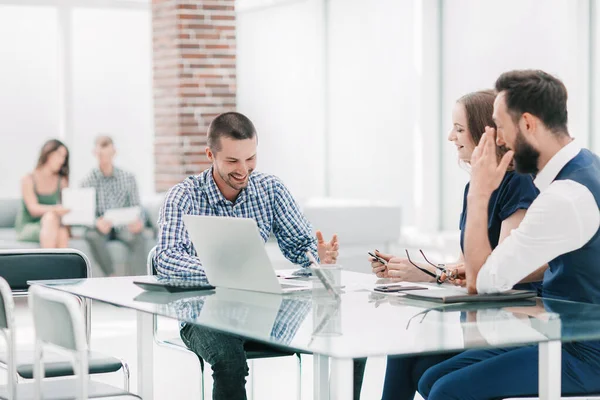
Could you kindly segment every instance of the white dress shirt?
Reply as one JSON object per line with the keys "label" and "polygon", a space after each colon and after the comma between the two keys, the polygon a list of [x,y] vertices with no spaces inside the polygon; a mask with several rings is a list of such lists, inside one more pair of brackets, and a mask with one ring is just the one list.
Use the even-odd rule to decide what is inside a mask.
{"label": "white dress shirt", "polygon": [[563,167],[580,152],[581,148],[573,140],[553,156],[544,168],[538,174],[534,183],[541,192],[530,206],[518,228],[511,231],[510,235],[497,246],[487,259],[479,272],[476,283],[478,293],[494,293],[508,290],[527,276],[558,256],[580,248],[592,238],[600,227],[600,211],[592,194],[588,188],[572,180],[554,180]]}

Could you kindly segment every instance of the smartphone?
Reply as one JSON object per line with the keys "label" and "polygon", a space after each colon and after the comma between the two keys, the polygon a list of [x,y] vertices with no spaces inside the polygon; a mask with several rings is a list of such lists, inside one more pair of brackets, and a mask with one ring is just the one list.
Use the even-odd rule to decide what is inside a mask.
{"label": "smartphone", "polygon": [[371,252],[368,252],[368,255],[375,259],[384,265],[387,265],[387,261],[382,258]]}
{"label": "smartphone", "polygon": [[374,288],[374,291],[386,293],[390,293],[406,291],[415,290],[424,290],[428,289],[426,287],[416,286],[406,286],[394,285],[391,285],[387,286],[381,286]]}

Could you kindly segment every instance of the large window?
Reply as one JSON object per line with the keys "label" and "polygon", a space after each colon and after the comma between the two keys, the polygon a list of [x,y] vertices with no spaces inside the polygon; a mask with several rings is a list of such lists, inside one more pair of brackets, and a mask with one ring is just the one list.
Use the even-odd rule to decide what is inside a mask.
{"label": "large window", "polygon": [[36,163],[40,148],[46,139],[59,137],[59,109],[57,100],[59,93],[57,43],[58,39],[57,10],[52,7],[10,6],[0,5],[0,59],[2,63],[0,77],[0,169],[0,196],[20,196],[20,177],[33,169]]}
{"label": "large window", "polygon": [[77,168],[73,173],[74,181],[78,182],[96,163],[92,156],[93,140],[97,134],[107,134],[113,137],[117,151],[116,165],[135,173],[142,193],[151,193],[154,187],[152,96],[151,22],[148,10],[96,9],[74,9],[72,16],[73,84],[73,161]]}
{"label": "large window", "polygon": [[153,159],[151,25],[149,4],[133,1],[67,1],[49,0],[36,2],[32,5],[19,5],[21,1],[15,0],[15,5],[0,4],[0,58],[2,62],[0,82],[0,169],[5,172],[0,175],[0,197],[20,197],[19,178],[34,168],[40,148],[45,140],[56,137],[66,142],[71,154],[71,184],[76,185],[95,163],[92,153],[93,138],[100,133],[113,135],[118,148],[117,164],[136,174],[141,192],[147,194],[154,191],[153,176]]}

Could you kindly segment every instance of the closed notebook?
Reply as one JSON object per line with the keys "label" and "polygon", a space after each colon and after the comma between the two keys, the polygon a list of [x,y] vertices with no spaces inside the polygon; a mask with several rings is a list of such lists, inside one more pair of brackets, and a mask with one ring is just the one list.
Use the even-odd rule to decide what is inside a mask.
{"label": "closed notebook", "polygon": [[405,297],[408,298],[441,303],[479,302],[499,302],[515,300],[520,300],[534,297],[538,294],[534,291],[518,290],[510,290],[505,292],[490,294],[469,294],[462,290],[452,289],[436,289],[432,290],[417,290],[406,292]]}

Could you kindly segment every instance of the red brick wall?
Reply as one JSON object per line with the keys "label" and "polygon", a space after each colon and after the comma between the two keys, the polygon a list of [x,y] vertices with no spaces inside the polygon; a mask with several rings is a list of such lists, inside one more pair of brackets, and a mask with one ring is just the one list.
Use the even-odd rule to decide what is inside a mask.
{"label": "red brick wall", "polygon": [[234,0],[152,0],[154,77],[155,163],[155,183],[157,191],[165,191],[191,174],[197,174],[209,166],[204,150],[206,143],[205,133],[210,122],[217,114],[236,109],[236,40]]}

